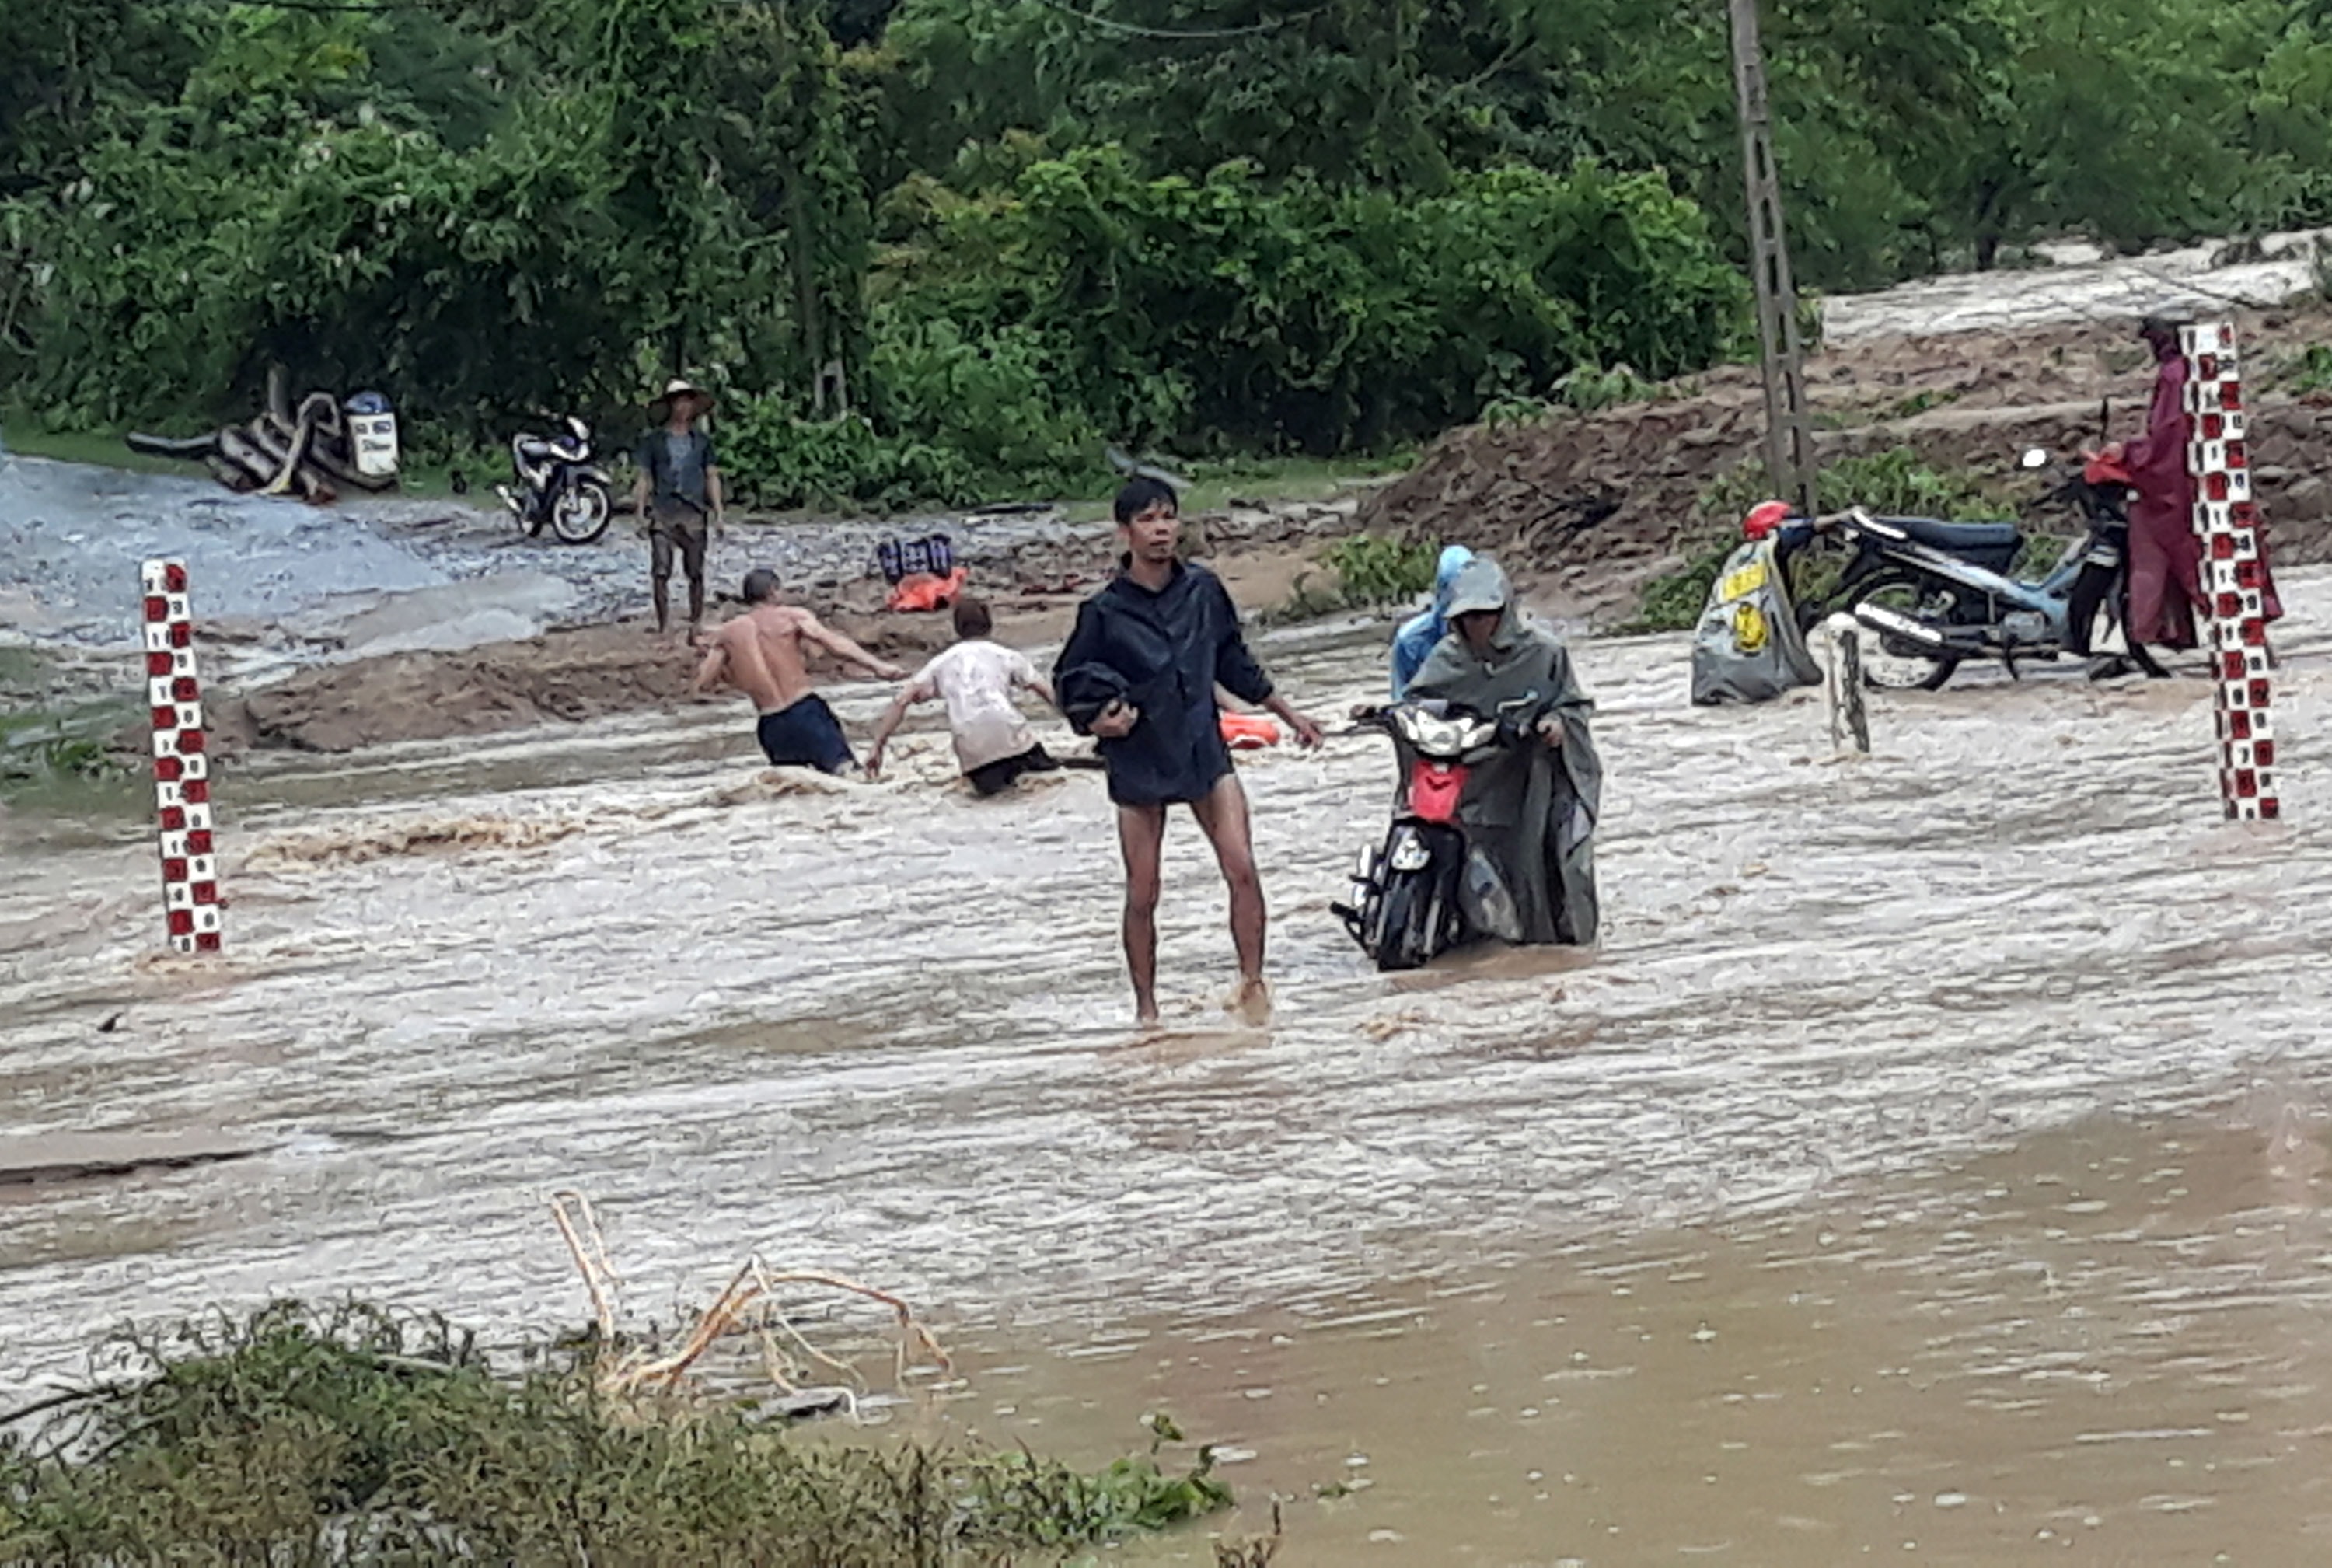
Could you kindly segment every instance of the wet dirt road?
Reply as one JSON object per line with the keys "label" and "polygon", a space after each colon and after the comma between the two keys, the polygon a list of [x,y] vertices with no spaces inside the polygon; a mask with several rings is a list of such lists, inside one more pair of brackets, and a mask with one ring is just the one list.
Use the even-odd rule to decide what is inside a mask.
{"label": "wet dirt road", "polygon": [[[12,827],[0,902],[0,1089],[14,1135],[161,1131],[263,1146],[241,1162],[69,1187],[0,1190],[0,1398],[70,1370],[101,1327],[283,1292],[384,1296],[513,1334],[586,1311],[541,1198],[568,1184],[596,1198],[637,1309],[707,1299],[748,1249],[897,1287],[926,1307],[967,1374],[951,1400],[907,1419],[1096,1459],[1123,1449],[1153,1404],[1232,1448],[1248,1529],[1270,1494],[1288,1496],[1286,1563],[1825,1562],[1907,1552],[1927,1561],[2301,1562],[2318,1554],[2332,1391],[2321,1364],[2327,905],[2332,846],[2319,748],[2332,580],[2296,577],[2279,699],[2286,823],[2239,829],[2215,820],[2208,685],[1980,681],[1875,705],[1876,758],[1833,763],[1817,705],[1694,712],[1676,638],[1585,645],[1610,785],[1600,856],[1608,926],[1600,956],[1499,955],[1403,981],[1368,973],[1325,910],[1386,795],[1381,746],[1358,738],[1247,769],[1273,908],[1279,1018],[1268,1033],[1227,1028],[1228,942],[1195,831],[1170,836],[1163,1038],[1133,1037],[1114,946],[1114,854],[1097,780],[1081,776],[996,803],[935,789],[936,741],[880,789],[761,783],[734,711],[644,717],[558,736],[252,768],[232,785],[230,955],[198,968],[149,955],[150,854],[128,826]],[[1332,712],[1374,684],[1374,655],[1322,636],[1273,644],[1268,658],[1301,702]],[[852,690],[836,704],[860,734],[880,695]],[[1210,1560],[1195,1537],[1144,1554]]]}

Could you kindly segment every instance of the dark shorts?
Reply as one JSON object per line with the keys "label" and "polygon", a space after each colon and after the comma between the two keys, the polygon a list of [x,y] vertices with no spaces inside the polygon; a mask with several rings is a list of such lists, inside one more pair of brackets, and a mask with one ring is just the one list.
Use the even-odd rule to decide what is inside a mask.
{"label": "dark shorts", "polygon": [[762,714],[756,728],[759,741],[771,764],[810,766],[829,773],[838,773],[854,765],[853,752],[837,720],[823,698],[814,693],[804,696],[784,709]]}
{"label": "dark shorts", "polygon": [[660,502],[655,507],[649,529],[652,577],[660,580],[671,578],[675,550],[679,554],[685,575],[693,582],[703,581],[709,526],[705,514],[683,503]]}
{"label": "dark shorts", "polygon": [[978,795],[989,797],[1008,788],[1025,774],[1059,770],[1064,764],[1048,754],[1040,744],[1023,752],[982,765],[969,771],[965,776]]}

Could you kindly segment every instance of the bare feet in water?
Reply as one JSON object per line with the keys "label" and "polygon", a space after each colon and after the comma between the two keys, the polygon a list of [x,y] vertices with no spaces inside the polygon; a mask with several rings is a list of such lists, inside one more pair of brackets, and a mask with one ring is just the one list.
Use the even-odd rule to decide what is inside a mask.
{"label": "bare feet in water", "polygon": [[1241,1023],[1251,1028],[1262,1028],[1270,1025],[1273,1012],[1272,994],[1267,981],[1259,977],[1245,979],[1225,1003],[1225,1009]]}

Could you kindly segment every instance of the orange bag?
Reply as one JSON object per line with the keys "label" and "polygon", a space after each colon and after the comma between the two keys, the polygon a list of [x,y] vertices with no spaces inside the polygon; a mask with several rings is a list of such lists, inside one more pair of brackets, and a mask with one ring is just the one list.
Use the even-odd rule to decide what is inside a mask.
{"label": "orange bag", "polygon": [[968,569],[959,565],[943,578],[929,573],[913,573],[903,578],[891,589],[886,608],[895,612],[925,612],[945,607],[961,596],[968,579]]}
{"label": "orange bag", "polygon": [[1262,749],[1279,744],[1282,731],[1274,721],[1262,715],[1242,714],[1222,710],[1219,714],[1219,730],[1225,741],[1233,750],[1240,751]]}

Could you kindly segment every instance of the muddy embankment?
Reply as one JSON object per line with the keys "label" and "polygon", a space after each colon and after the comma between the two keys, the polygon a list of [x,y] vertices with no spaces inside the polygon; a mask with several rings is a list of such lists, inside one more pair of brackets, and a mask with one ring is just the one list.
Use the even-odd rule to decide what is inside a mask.
{"label": "muddy embankment", "polygon": [[[676,636],[658,636],[643,612],[627,618],[452,650],[419,649],[327,664],[222,697],[211,711],[216,743],[229,753],[253,748],[283,748],[336,753],[382,743],[474,735],[676,704],[685,700],[698,656]],[[1113,531],[1096,525],[988,550],[979,542],[980,519],[952,528],[974,591],[990,602],[1001,640],[1026,648],[1056,641],[1066,633],[1077,601],[1113,568]],[[1355,502],[1247,507],[1191,517],[1190,546],[1212,561],[1242,607],[1252,611],[1284,602],[1323,544],[1354,529]],[[894,614],[883,609],[885,589],[870,563],[866,577],[796,598],[875,654],[912,667],[954,639],[947,613]],[[643,559],[637,601],[645,613],[647,589]],[[834,674],[831,664],[813,663],[814,673]]]}
{"label": "muddy embankment", "polygon": [[[1454,431],[1432,446],[1411,472],[1363,502],[1362,525],[1496,550],[1556,613],[1604,626],[1629,617],[1646,580],[1675,569],[1725,521],[1704,515],[1700,502],[1714,483],[1760,455],[1764,424],[1759,376],[1753,367],[1731,367],[1672,385],[1665,397],[1589,415],[1559,414],[1537,422]],[[2152,382],[2151,359],[2121,322],[1849,341],[1812,358],[1806,375],[1826,460],[1907,446],[1928,463],[1991,475],[2002,497],[2017,497],[2040,488],[2014,470],[2018,454],[2032,445],[2068,454],[2100,442],[2101,410],[2109,403],[2111,439],[2141,434]],[[2239,313],[2247,346],[2252,453],[2260,498],[2278,560],[2290,565],[2332,559],[2332,487],[2320,473],[2332,442],[2332,393],[2289,394],[2276,383],[2306,344],[2332,342],[2332,311]]]}

